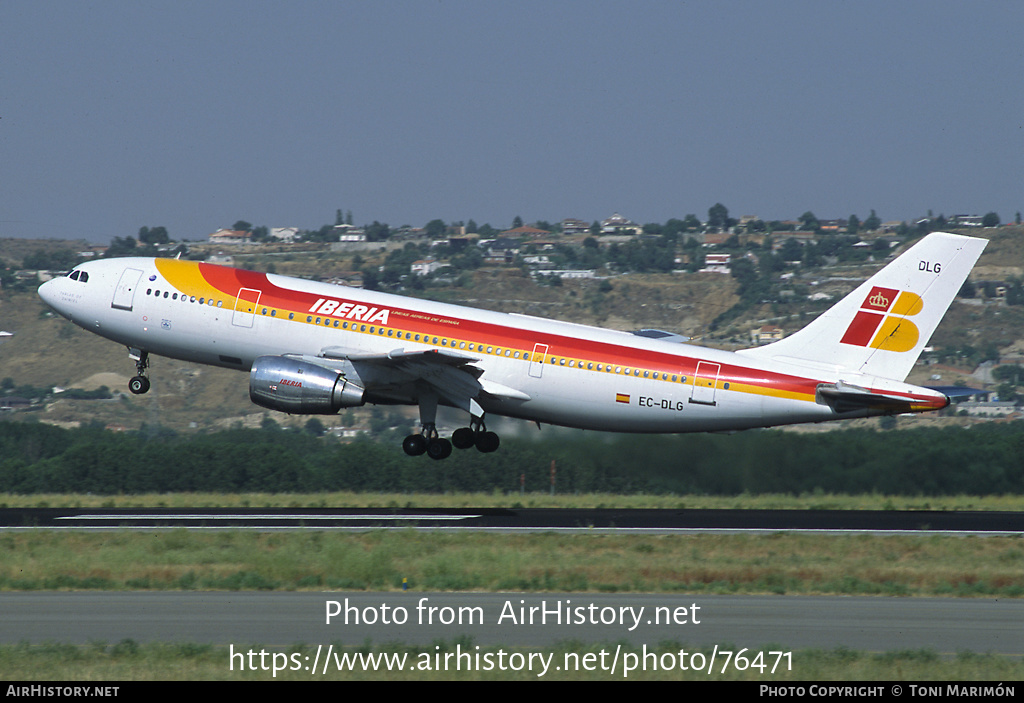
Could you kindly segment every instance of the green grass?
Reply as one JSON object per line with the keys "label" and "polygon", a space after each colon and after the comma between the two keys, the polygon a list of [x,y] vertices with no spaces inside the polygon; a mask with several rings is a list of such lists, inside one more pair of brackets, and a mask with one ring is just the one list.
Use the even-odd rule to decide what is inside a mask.
{"label": "green grass", "polygon": [[1019,537],[883,536],[810,536],[801,534],[652,536],[538,533],[534,534],[444,533],[410,530],[345,533],[322,531],[265,533],[239,531],[201,532],[181,529],[161,532],[19,532],[0,535],[0,590],[398,590],[406,578],[410,589],[426,591],[500,590],[594,592],[753,594],[758,593],[997,597],[1024,597],[1024,541]]}

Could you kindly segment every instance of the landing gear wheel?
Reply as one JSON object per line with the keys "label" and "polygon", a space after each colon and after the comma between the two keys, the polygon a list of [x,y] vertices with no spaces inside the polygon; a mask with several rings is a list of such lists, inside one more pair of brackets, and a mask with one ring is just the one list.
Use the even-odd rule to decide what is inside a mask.
{"label": "landing gear wheel", "polygon": [[466,449],[474,446],[476,439],[476,434],[470,427],[465,427],[456,430],[452,436],[451,441],[455,448],[462,449]]}
{"label": "landing gear wheel", "polygon": [[432,459],[439,460],[446,458],[452,453],[452,443],[445,439],[436,438],[428,441],[426,448],[427,455]]}
{"label": "landing gear wheel", "polygon": [[498,435],[495,433],[488,430],[477,435],[475,443],[477,448],[480,452],[487,453],[493,452],[498,449],[500,442]]}
{"label": "landing gear wheel", "polygon": [[129,383],[129,389],[131,393],[136,395],[145,394],[150,388],[150,382],[148,378],[144,376],[136,376],[131,379]]}
{"label": "landing gear wheel", "polygon": [[421,434],[412,434],[405,437],[402,444],[403,451],[410,456],[418,456],[427,451],[427,441]]}

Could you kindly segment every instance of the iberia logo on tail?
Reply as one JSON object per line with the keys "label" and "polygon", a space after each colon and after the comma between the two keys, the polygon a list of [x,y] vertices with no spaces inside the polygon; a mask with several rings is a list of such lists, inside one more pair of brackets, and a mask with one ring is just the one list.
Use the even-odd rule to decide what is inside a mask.
{"label": "iberia logo on tail", "polygon": [[915,347],[919,339],[919,331],[916,325],[908,318],[918,314],[923,308],[923,299],[914,293],[875,286],[871,289],[842,339],[841,343],[898,352],[910,351]]}

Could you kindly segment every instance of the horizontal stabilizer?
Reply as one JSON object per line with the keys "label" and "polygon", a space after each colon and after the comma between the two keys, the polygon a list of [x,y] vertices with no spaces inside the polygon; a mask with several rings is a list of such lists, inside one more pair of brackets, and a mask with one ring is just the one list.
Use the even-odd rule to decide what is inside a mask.
{"label": "horizontal stabilizer", "polygon": [[940,392],[933,396],[911,396],[875,391],[841,381],[817,385],[816,402],[828,405],[840,413],[862,410],[881,410],[887,413],[913,412],[923,409],[940,409],[949,405],[949,398]]}
{"label": "horizontal stabilizer", "polygon": [[952,400],[963,400],[985,392],[979,389],[971,388],[964,386],[925,386],[925,388],[942,393]]}

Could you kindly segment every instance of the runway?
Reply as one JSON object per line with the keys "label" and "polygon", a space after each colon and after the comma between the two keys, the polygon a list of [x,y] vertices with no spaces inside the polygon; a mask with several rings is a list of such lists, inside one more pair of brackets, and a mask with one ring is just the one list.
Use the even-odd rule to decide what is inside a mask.
{"label": "runway", "polygon": [[[422,645],[465,638],[477,645],[495,644],[537,646],[569,641],[588,643],[627,641],[637,646],[673,642],[691,646],[729,645],[735,649],[769,646],[787,650],[844,647],[867,651],[928,648],[950,656],[962,650],[1024,656],[1024,599],[988,599],[553,593],[135,592],[0,592],[0,642],[117,642],[122,640],[278,646],[397,641]],[[340,509],[50,509],[0,509],[0,530],[62,530],[365,530],[390,529],[598,532],[622,534],[784,532],[897,534],[1024,535],[1024,515],[1006,512],[719,510],[396,509],[392,510]]]}
{"label": "runway", "polygon": [[473,645],[493,644],[539,646],[568,641],[587,643],[627,641],[637,646],[672,642],[688,646],[726,645],[734,650],[767,646],[784,650],[845,647],[870,652],[928,648],[947,656],[963,651],[1021,656],[1024,652],[1024,600],[921,598],[530,593],[156,592],[0,593],[0,642],[115,643],[128,637],[137,642],[181,642],[285,647],[298,643],[359,645],[368,641],[427,645],[469,637]]}
{"label": "runway", "polygon": [[1000,511],[884,511],[786,510],[544,509],[348,509],[344,508],[300,509],[243,509],[223,508],[199,509],[134,508],[128,509],[25,508],[0,510],[0,530],[195,529],[248,529],[265,531],[299,529],[336,530],[411,529],[524,532],[536,531],[635,532],[647,534],[693,533],[764,533],[794,531],[822,534],[845,533],[901,534],[1024,535],[1024,513]]}

